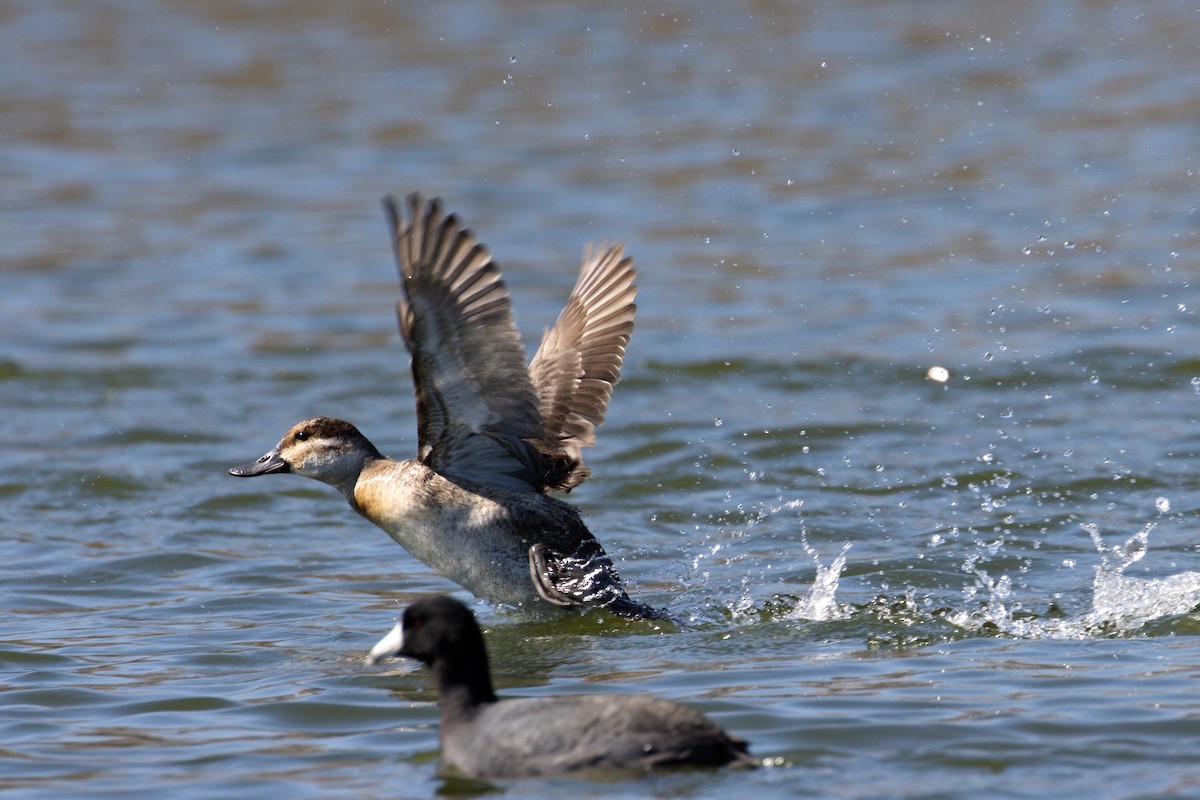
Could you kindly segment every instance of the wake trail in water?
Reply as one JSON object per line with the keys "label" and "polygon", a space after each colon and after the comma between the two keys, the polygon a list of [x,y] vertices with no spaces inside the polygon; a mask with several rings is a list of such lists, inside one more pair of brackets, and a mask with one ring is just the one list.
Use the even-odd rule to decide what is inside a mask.
{"label": "wake trail in water", "polygon": [[[692,559],[688,576],[700,579],[693,585],[692,600],[703,594],[701,603],[687,602],[692,610],[683,617],[695,622],[753,624],[771,620],[818,622],[845,620],[874,621],[910,629],[923,623],[949,624],[961,633],[1029,638],[1081,639],[1132,633],[1156,619],[1187,614],[1200,607],[1200,571],[1186,571],[1158,578],[1138,578],[1125,572],[1147,554],[1154,521],[1119,545],[1107,546],[1096,524],[1080,525],[1090,536],[1100,557],[1092,584],[1090,608],[1074,615],[1062,612],[1054,602],[1044,614],[1029,613],[1014,597],[1013,579],[1005,574],[994,577],[978,565],[981,556],[968,558],[963,568],[975,577],[975,583],[963,589],[963,599],[973,604],[982,596],[983,606],[936,608],[934,600],[919,601],[912,590],[899,599],[880,596],[865,604],[840,602],[837,595],[852,543],[846,542],[828,564],[810,544],[804,526],[800,525],[799,544],[816,569],[806,592],[763,594],[779,564],[765,561],[756,573],[741,576],[741,585],[723,599],[715,596],[705,561],[720,558],[751,563],[753,558],[729,546],[749,533],[760,523],[783,511],[796,511],[802,504],[801,500],[761,509],[741,530],[725,531],[729,539],[710,543]],[[983,546],[994,557],[1004,545],[1002,540]],[[1162,497],[1158,502],[1160,514],[1170,506]],[[927,631],[931,641],[940,637]]]}

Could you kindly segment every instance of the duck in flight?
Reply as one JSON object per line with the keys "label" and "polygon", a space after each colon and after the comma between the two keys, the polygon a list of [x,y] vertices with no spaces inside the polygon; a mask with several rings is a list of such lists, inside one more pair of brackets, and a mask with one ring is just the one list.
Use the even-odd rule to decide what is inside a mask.
{"label": "duck in flight", "polygon": [[402,285],[397,311],[400,331],[411,358],[417,409],[417,455],[403,462],[387,458],[351,423],[322,416],[294,424],[275,447],[254,462],[229,469],[237,478],[294,472],[338,488],[351,506],[428,566],[476,595],[493,602],[532,607],[543,605],[582,609],[601,607],[630,618],[660,618],[665,613],[629,599],[607,553],[585,526],[576,508],[548,493],[569,491],[589,476],[580,449],[593,444],[622,365],[635,314],[636,272],[620,244],[587,247],[577,282],[554,326],[546,332],[528,368],[501,273],[484,246],[434,199],[426,204],[415,193],[407,197],[408,221],[403,220],[393,197],[384,200]]}

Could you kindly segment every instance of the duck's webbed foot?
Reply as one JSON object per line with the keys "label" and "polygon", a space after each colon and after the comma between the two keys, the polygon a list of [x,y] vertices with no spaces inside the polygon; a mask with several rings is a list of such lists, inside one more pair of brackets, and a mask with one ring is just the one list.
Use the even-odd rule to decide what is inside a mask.
{"label": "duck's webbed foot", "polygon": [[622,617],[637,619],[670,619],[665,610],[655,609],[630,599],[625,591],[610,559],[595,539],[590,539],[582,544],[574,553],[568,554],[553,550],[540,543],[531,546],[529,550],[530,574],[537,593],[544,600],[554,605],[583,609],[603,607]]}

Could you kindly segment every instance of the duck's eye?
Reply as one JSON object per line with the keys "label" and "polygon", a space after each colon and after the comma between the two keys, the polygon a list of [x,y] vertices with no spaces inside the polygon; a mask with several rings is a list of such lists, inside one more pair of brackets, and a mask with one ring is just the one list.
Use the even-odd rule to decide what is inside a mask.
{"label": "duck's eye", "polygon": [[307,441],[310,437],[310,432],[306,430],[302,430],[297,433],[295,438],[300,441]]}

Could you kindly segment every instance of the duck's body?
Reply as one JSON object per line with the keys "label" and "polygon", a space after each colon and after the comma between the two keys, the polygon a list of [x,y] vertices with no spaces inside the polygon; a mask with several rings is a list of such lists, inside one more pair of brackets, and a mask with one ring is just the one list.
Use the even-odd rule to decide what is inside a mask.
{"label": "duck's body", "polygon": [[441,709],[440,737],[443,762],[477,778],[519,778],[595,768],[650,768],[673,765],[718,766],[729,764],[754,765],[743,740],[729,734],[698,711],[669,700],[638,694],[561,695],[552,697],[499,699],[494,695],[483,636],[470,610],[449,597],[434,596],[420,599],[409,606],[395,628],[371,650],[370,663],[401,654],[427,663],[438,681]]}
{"label": "duck's body", "polygon": [[533,602],[537,597],[528,572],[528,546],[520,536],[521,521],[537,524],[540,513],[531,517],[516,509],[528,506],[521,495],[494,498],[452,482],[417,461],[378,460],[370,464],[354,488],[351,504],[365,517],[378,526],[414,556],[450,580],[494,602],[522,605]]}
{"label": "duck's body", "polygon": [[[493,602],[532,605],[540,598],[531,570],[531,547],[539,546],[552,552],[600,560],[596,565],[613,574],[611,564],[573,506],[545,494],[447,479],[415,460],[399,462],[388,459],[369,461],[354,486],[351,505],[416,557],[452,581]],[[598,583],[593,591],[601,594],[588,604],[605,604],[624,595],[615,581]]]}
{"label": "duck's body", "polygon": [[436,200],[423,207],[416,195],[409,196],[410,223],[403,224],[390,197],[384,201],[392,224],[403,295],[397,304],[400,329],[411,357],[417,399],[418,454],[402,462],[385,457],[350,423],[321,416],[295,424],[274,449],[255,462],[229,470],[239,478],[290,471],[334,485],[356,510],[429,566],[480,597],[496,602],[529,605],[540,601],[564,607],[606,606],[623,615],[648,617],[662,614],[629,600],[609,559],[573,507],[547,494],[552,490],[568,491],[588,476],[579,449],[592,444],[619,373],[634,317],[635,272],[619,245],[588,252],[568,304],[527,368],[506,289],[490,256],[452,216],[443,216]]}

